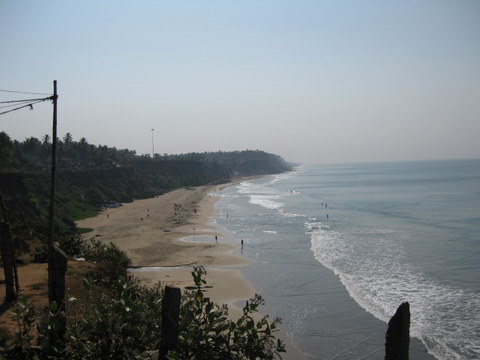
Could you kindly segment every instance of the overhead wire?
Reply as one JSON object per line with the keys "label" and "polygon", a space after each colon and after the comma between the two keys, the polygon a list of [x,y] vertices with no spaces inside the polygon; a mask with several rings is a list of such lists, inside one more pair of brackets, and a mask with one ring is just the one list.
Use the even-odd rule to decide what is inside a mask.
{"label": "overhead wire", "polygon": [[0,109],[7,108],[9,108],[20,105],[17,103],[14,104],[12,104],[1,106],[0,105]]}
{"label": "overhead wire", "polygon": [[37,103],[50,100],[54,100],[55,96],[50,94],[45,93],[31,92],[10,90],[0,89],[0,92],[20,94],[37,95],[45,95],[48,97],[40,98],[20,99],[14,100],[10,100],[0,101],[0,104],[6,104],[0,107],[0,109],[4,109],[11,108],[11,109],[0,112],[0,116],[23,108],[29,107],[33,110],[33,105],[37,104]]}
{"label": "overhead wire", "polygon": [[39,95],[52,95],[47,93],[30,92],[20,91],[8,90],[4,90],[0,89],[0,92],[15,93],[22,94]]}
{"label": "overhead wire", "polygon": [[[1,112],[0,111],[0,115],[3,115],[14,111],[19,110],[23,108],[29,107],[33,109],[33,105],[34,105],[41,102],[49,100],[53,100],[53,97],[47,97],[49,98],[37,99],[36,101],[32,101],[28,103],[18,107],[8,110]],[[8,106],[7,106],[5,107],[10,107]],[[13,106],[12,104],[11,106]]]}
{"label": "overhead wire", "polygon": [[[0,105],[0,109],[5,109],[14,107],[18,107],[20,104],[18,103],[14,103],[16,104],[12,104],[1,106]],[[32,105],[36,103],[37,102],[29,102],[25,103],[21,103],[24,105],[28,105],[32,104]]]}
{"label": "overhead wire", "polygon": [[14,103],[31,102],[41,100],[39,101],[44,101],[49,99],[52,97],[47,97],[49,98],[40,98],[28,99],[12,100],[4,101],[0,101],[0,104]]}

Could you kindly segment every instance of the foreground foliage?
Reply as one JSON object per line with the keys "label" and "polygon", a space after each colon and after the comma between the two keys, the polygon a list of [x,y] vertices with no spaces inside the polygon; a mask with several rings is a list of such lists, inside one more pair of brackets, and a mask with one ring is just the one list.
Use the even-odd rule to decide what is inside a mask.
{"label": "foreground foliage", "polygon": [[285,352],[284,344],[273,335],[280,323],[280,319],[275,319],[271,322],[268,321],[268,316],[264,316],[255,321],[254,317],[260,305],[264,303],[262,297],[257,294],[247,302],[243,310],[243,314],[238,320],[234,321],[228,318],[228,305],[219,306],[206,296],[206,290],[212,287],[207,285],[205,278],[206,272],[203,267],[196,267],[192,273],[195,286],[187,287],[188,292],[184,295],[180,314],[179,335],[179,343],[177,351],[169,353],[170,359],[258,359],[273,359],[277,357],[281,358],[279,353]]}
{"label": "foreground foliage", "polygon": [[[0,339],[0,359],[71,359],[75,360],[112,359],[129,359],[144,360],[151,359],[153,354],[160,346],[161,332],[161,301],[164,290],[159,286],[149,289],[130,276],[115,281],[100,295],[96,294],[97,280],[84,279],[85,299],[69,298],[66,305],[67,322],[67,331],[60,347],[53,349],[48,345],[49,335],[55,325],[52,321],[55,309],[55,304],[42,316],[37,313],[27,297],[20,296],[13,311],[18,323],[18,329],[13,336],[4,334]],[[168,358],[173,360],[194,359],[273,359],[286,350],[281,341],[275,339],[273,334],[277,329],[279,319],[269,322],[267,316],[255,320],[254,315],[264,300],[258,295],[248,301],[243,309],[243,314],[236,322],[228,318],[228,309],[226,305],[219,306],[210,300],[205,293],[208,288],[205,269],[198,267],[191,271],[195,286],[188,288],[182,298],[179,327],[178,349],[169,352]]]}

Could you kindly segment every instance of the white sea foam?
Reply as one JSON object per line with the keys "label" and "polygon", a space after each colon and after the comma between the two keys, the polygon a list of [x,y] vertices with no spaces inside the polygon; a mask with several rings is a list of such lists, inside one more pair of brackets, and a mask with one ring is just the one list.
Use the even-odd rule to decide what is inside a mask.
{"label": "white sea foam", "polygon": [[274,201],[280,198],[279,196],[265,195],[250,195],[250,198],[249,203],[261,206],[265,208],[274,210],[282,207],[283,203],[276,201]]}
{"label": "white sea foam", "polygon": [[[311,250],[317,260],[336,274],[351,296],[358,304],[378,318],[387,321],[394,313],[400,303],[406,301],[410,302],[412,315],[411,334],[421,339],[438,359],[478,359],[480,351],[480,301],[477,293],[469,287],[478,288],[478,282],[468,276],[470,272],[463,278],[462,267],[477,269],[477,265],[452,257],[445,256],[446,266],[440,269],[442,251],[429,246],[439,245],[446,248],[455,242],[443,243],[435,238],[449,231],[452,224],[451,217],[446,216],[440,232],[422,222],[422,216],[430,220],[433,214],[429,207],[429,197],[420,195],[426,190],[423,181],[417,190],[416,183],[394,182],[403,179],[403,163],[398,174],[390,174],[394,165],[389,165],[386,171],[377,171],[376,167],[359,168],[329,167],[320,171],[315,170],[289,181],[287,176],[283,183],[281,175],[244,183],[232,189],[241,200],[229,202],[229,211],[242,210],[246,202],[270,211],[251,208],[254,214],[267,214],[266,219],[273,221],[266,226],[254,220],[255,227],[252,231],[256,234],[248,242],[281,240],[287,225],[290,232],[299,224],[304,224]],[[295,307],[297,317],[293,321],[296,329],[306,327],[311,320],[310,304],[306,302]],[[328,193],[330,221],[325,221],[325,208],[319,208],[318,199],[324,199]],[[457,275],[447,276],[454,265],[459,261],[459,285],[452,284]],[[257,236],[258,232],[276,230],[277,224],[282,229],[277,236]],[[265,258],[263,251],[252,246],[252,256],[261,261]],[[415,196],[411,203],[404,201],[408,196],[403,194],[407,185]],[[472,245],[466,241],[479,239],[474,235],[463,242],[459,240],[458,245]],[[436,194],[433,203],[441,205],[435,211],[445,210]],[[247,227],[249,217],[245,216],[240,223]],[[455,186],[446,192],[457,191],[460,187]],[[410,234],[418,235],[418,240],[414,241]],[[398,197],[389,194],[403,193]],[[353,173],[355,181],[349,178]],[[367,198],[365,190],[370,190]]]}
{"label": "white sea foam", "polygon": [[280,208],[276,210],[282,215],[286,217],[305,217],[305,215],[301,214],[287,212],[285,209],[281,208]]}
{"label": "white sea foam", "polygon": [[278,211],[281,215],[288,217],[299,217],[305,215],[288,212],[283,208],[284,202],[282,201],[285,197],[298,195],[301,193],[292,189],[285,192],[279,191],[271,186],[276,183],[289,177],[295,172],[290,173],[273,176],[271,181],[267,183],[243,182],[237,186],[238,192],[241,196],[245,196],[249,197],[249,203],[263,207],[267,209]]}
{"label": "white sea foam", "polygon": [[399,246],[382,234],[392,233],[391,229],[373,229],[370,234],[376,236],[353,236],[340,233],[327,227],[320,222],[306,222],[305,226],[311,238],[311,248],[316,259],[336,273],[349,293],[360,305],[379,319],[386,321],[392,316],[401,302],[408,301],[412,310],[411,334],[421,339],[438,359],[474,359],[478,353],[480,330],[480,299],[473,293],[434,282],[416,269],[401,262],[404,252]]}
{"label": "white sea foam", "polygon": [[295,171],[292,171],[288,172],[275,175],[272,176],[272,179],[269,184],[271,185],[275,184],[280,181],[286,180],[296,173]]}

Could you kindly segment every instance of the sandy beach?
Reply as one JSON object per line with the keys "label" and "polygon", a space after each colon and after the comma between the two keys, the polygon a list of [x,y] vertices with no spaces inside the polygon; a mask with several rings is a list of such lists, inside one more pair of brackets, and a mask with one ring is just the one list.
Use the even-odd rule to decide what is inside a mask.
{"label": "sandy beach", "polygon": [[[213,186],[204,186],[188,189],[179,189],[154,198],[135,201],[116,208],[107,209],[96,217],[77,221],[77,226],[81,228],[90,228],[94,230],[86,233],[83,238],[95,237],[106,243],[112,242],[125,251],[131,260],[132,274],[149,287],[159,283],[182,288],[193,284],[191,273],[193,265],[204,266],[207,271],[207,283],[214,287],[206,292],[217,304],[228,304],[229,314],[233,319],[242,315],[240,304],[255,295],[255,289],[245,278],[238,268],[250,264],[246,259],[233,254],[240,247],[222,242],[222,233],[214,226],[210,225],[211,219],[220,215],[214,207],[218,197],[209,194],[235,183]],[[302,354],[293,347],[287,334],[281,331],[276,335],[285,342],[288,351],[282,358],[290,360],[303,359]],[[196,242],[199,237],[202,242]]]}
{"label": "sandy beach", "polygon": [[[218,186],[202,186],[194,188],[176,190],[154,198],[134,201],[115,208],[107,209],[96,217],[77,221],[77,226],[81,228],[90,228],[94,230],[86,233],[83,238],[94,237],[106,243],[112,242],[127,253],[131,261],[132,273],[146,284],[151,285],[160,282],[165,285],[176,286],[182,288],[192,284],[191,270],[193,266],[201,265],[207,268],[207,282],[214,287],[207,294],[217,302],[228,304],[230,309],[238,301],[247,299],[254,295],[254,288],[244,279],[239,270],[231,268],[248,265],[248,261],[232,253],[238,248],[231,244],[222,244],[222,234],[214,227],[209,224],[212,217],[219,216],[214,207],[218,198],[209,194],[221,188]],[[194,243],[188,241],[188,237],[211,237],[211,242]]]}

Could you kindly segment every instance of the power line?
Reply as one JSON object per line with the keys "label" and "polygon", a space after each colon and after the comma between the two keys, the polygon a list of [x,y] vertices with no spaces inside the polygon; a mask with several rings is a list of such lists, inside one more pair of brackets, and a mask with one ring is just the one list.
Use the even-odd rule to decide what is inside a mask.
{"label": "power line", "polygon": [[15,103],[29,102],[38,101],[44,101],[49,99],[52,97],[47,97],[49,98],[40,98],[28,99],[12,100],[4,101],[0,101],[0,104]]}
{"label": "power line", "polygon": [[[24,101],[18,100],[20,101],[6,102],[0,102],[0,104],[2,104],[2,106],[0,106],[0,108],[5,108],[17,106],[21,104],[23,104],[27,103],[32,102],[32,100],[28,100]],[[3,105],[3,104],[7,104],[8,105]]]}
{"label": "power line", "polygon": [[22,94],[39,95],[50,95],[52,94],[45,93],[29,92],[21,91],[5,90],[1,90],[0,88],[0,92],[15,93]]}
{"label": "power line", "polygon": [[7,105],[1,106],[0,105],[0,109],[7,108],[9,108],[20,105],[17,103],[14,104]]}
{"label": "power line", "polygon": [[53,95],[52,97],[41,99],[26,104],[13,109],[8,110],[6,111],[0,112],[0,115],[3,115],[14,111],[19,110],[23,108],[29,107],[32,109],[33,109],[33,105],[48,100],[53,100]]}

